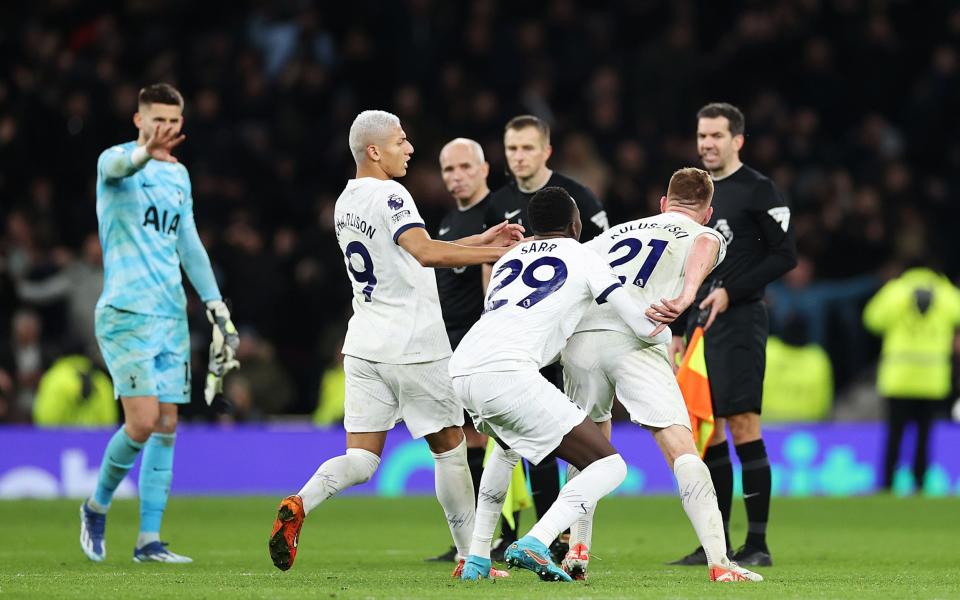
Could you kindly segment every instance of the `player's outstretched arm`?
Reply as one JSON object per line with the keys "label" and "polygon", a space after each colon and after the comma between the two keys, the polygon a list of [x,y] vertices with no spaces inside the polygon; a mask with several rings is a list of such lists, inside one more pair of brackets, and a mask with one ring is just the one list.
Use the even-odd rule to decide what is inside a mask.
{"label": "player's outstretched arm", "polygon": [[467,266],[495,262],[510,249],[506,246],[496,247],[471,247],[432,239],[423,227],[411,227],[405,231],[398,237],[397,242],[401,247],[412,255],[423,267],[445,268]]}
{"label": "player's outstretched arm", "polygon": [[172,126],[159,126],[151,133],[147,131],[145,145],[139,145],[128,151],[118,147],[107,151],[101,156],[100,169],[104,179],[120,179],[131,176],[143,168],[150,159],[174,163],[179,162],[171,153],[172,149],[184,141],[186,136],[176,132]]}
{"label": "player's outstretched arm", "polygon": [[505,219],[504,221],[486,230],[480,234],[469,236],[451,242],[463,246],[511,246],[523,239],[524,229],[522,225],[509,223]]}
{"label": "player's outstretched arm", "polygon": [[631,299],[628,293],[621,287],[616,287],[606,295],[606,300],[623,320],[633,331],[638,337],[651,344],[669,343],[671,338],[670,329],[664,324],[651,321]]}
{"label": "player's outstretched arm", "polygon": [[707,276],[716,266],[720,261],[721,244],[719,239],[711,234],[702,234],[697,237],[692,245],[685,261],[683,286],[680,293],[676,298],[668,299],[661,299],[660,304],[654,303],[646,311],[646,317],[660,323],[670,323],[677,319],[694,301],[698,290]]}

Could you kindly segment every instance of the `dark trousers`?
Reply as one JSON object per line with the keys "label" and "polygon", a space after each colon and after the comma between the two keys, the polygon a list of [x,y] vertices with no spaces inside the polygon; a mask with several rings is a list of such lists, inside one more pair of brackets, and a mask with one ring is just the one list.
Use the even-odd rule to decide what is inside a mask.
{"label": "dark trousers", "polygon": [[888,490],[892,488],[894,473],[898,462],[904,430],[907,424],[913,421],[916,425],[916,444],[913,463],[913,473],[917,491],[922,490],[927,467],[930,430],[934,413],[940,402],[928,399],[887,398],[888,416],[888,433],[885,452],[883,480],[883,487]]}

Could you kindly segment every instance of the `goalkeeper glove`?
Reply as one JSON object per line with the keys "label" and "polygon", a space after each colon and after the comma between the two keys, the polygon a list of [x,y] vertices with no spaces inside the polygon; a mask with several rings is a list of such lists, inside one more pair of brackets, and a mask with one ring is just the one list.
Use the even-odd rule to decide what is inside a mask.
{"label": "goalkeeper glove", "polygon": [[241,363],[235,358],[239,343],[239,337],[236,329],[231,320],[229,311],[225,303],[221,300],[215,300],[206,303],[206,313],[208,321],[213,325],[212,338],[209,350],[208,365],[208,371],[205,382],[204,397],[207,404],[211,405],[216,395],[223,392],[223,377],[230,371],[239,367]]}

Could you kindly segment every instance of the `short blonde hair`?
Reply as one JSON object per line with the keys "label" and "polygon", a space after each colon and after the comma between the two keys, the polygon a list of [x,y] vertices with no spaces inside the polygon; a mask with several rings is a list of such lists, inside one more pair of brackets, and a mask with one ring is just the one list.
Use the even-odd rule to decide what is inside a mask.
{"label": "short blonde hair", "polygon": [[714,190],[713,181],[708,173],[704,170],[692,167],[678,169],[672,176],[669,182],[667,192],[667,200],[669,204],[684,206],[696,210],[703,209],[711,203]]}

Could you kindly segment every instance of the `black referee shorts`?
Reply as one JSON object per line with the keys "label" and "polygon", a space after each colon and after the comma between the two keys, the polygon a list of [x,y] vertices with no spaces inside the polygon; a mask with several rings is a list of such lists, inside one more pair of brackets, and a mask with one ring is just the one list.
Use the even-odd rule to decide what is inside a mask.
{"label": "black referee shorts", "polygon": [[451,346],[451,350],[455,350],[468,332],[470,328],[469,326],[462,328],[448,328],[447,333]]}
{"label": "black referee shorts", "polygon": [[761,414],[763,380],[765,368],[765,349],[769,326],[767,310],[762,300],[730,307],[725,313],[718,315],[710,329],[704,333],[705,347],[705,357],[715,416],[725,417],[751,412]]}

